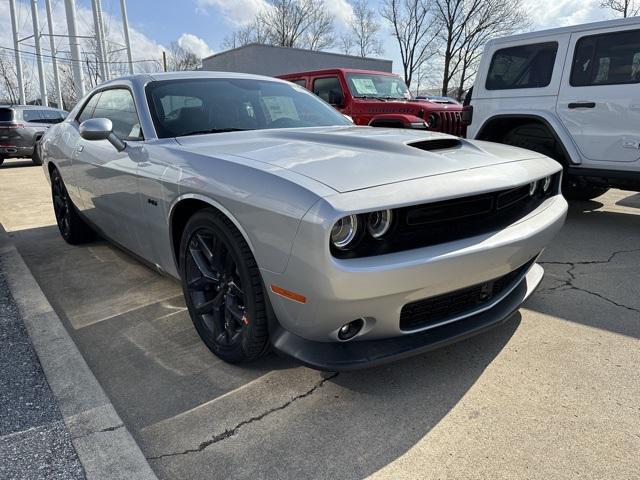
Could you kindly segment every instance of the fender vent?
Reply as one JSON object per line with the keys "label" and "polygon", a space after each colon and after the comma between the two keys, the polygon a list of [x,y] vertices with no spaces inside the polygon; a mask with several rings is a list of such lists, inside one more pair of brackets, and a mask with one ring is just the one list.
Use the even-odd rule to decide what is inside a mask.
{"label": "fender vent", "polygon": [[446,149],[459,148],[462,144],[461,140],[454,138],[446,138],[444,139],[438,139],[422,141],[408,144],[409,146],[423,150],[428,151],[444,150]]}

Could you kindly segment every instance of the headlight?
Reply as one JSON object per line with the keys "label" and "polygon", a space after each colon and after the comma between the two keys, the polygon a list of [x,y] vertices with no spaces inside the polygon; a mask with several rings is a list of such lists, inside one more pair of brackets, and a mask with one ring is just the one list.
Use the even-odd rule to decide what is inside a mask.
{"label": "headlight", "polygon": [[532,196],[536,193],[538,185],[538,181],[533,181],[535,182],[531,182],[529,186],[529,195]]}
{"label": "headlight", "polygon": [[379,239],[385,235],[389,230],[391,226],[393,218],[392,211],[387,209],[370,213],[367,219],[367,229],[370,235],[375,239]]}
{"label": "headlight", "polygon": [[335,223],[331,231],[331,243],[337,248],[341,250],[345,250],[349,248],[357,238],[359,224],[357,215],[349,215],[342,218]]}
{"label": "headlight", "polygon": [[550,176],[548,176],[544,178],[542,188],[543,192],[546,193],[549,189],[551,185],[552,181],[552,177]]}

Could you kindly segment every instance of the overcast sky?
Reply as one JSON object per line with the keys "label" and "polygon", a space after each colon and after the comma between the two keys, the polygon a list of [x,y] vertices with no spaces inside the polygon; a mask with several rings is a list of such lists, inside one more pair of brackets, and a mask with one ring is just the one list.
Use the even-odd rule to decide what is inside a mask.
{"label": "overcast sky", "polygon": [[[160,59],[162,50],[173,41],[177,41],[184,47],[201,56],[205,56],[220,50],[224,37],[235,29],[249,22],[260,8],[265,0],[127,0],[134,59]],[[600,0],[525,0],[535,30],[558,26],[602,20],[611,18],[611,14],[599,7]],[[0,5],[0,47],[13,47],[8,1],[1,0]],[[103,9],[110,31],[121,37],[119,0],[103,0]],[[347,0],[324,0],[336,17],[338,30],[343,28],[351,13],[351,8]],[[17,0],[19,15],[19,30],[21,38],[32,34],[30,3],[26,0]],[[93,23],[89,0],[76,0],[78,11],[78,26],[81,34],[88,34]],[[380,34],[384,44],[384,57],[394,60],[394,71],[399,72],[401,68],[398,52],[394,41],[386,29]],[[66,25],[63,0],[53,0],[55,33],[66,33]],[[46,15],[44,9],[44,0],[39,0],[41,28],[46,28]],[[67,50],[68,45],[65,39],[57,39],[58,49]],[[33,51],[31,40],[24,43],[22,49]],[[33,56],[25,55],[25,61],[33,65],[36,60]],[[377,8],[379,1],[371,0],[372,7]],[[44,37],[44,46],[48,49],[48,38]]]}

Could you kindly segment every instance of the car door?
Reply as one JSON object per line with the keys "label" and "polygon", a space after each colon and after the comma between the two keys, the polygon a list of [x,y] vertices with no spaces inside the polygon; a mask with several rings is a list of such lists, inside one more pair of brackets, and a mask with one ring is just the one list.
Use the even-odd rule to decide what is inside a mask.
{"label": "car door", "polygon": [[[136,222],[140,222],[139,213],[139,195],[136,173],[139,159],[131,157],[138,155],[143,136],[131,91],[123,86],[102,91],[94,103],[95,107],[90,118],[106,118],[112,121],[114,134],[127,142],[127,148],[119,153],[107,140],[89,141],[79,137],[74,158],[77,183],[83,199],[85,212],[90,221],[99,227],[106,236],[135,253],[142,254],[136,234]],[[79,120],[87,119],[81,113]]]}
{"label": "car door", "polygon": [[640,159],[640,29],[604,29],[596,34],[592,31],[572,34],[561,88],[556,107],[559,116],[587,163],[592,162],[633,162]]}

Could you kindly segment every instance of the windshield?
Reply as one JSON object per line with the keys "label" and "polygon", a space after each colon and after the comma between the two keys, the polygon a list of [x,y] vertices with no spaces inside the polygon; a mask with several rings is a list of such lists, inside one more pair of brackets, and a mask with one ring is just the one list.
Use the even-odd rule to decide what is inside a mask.
{"label": "windshield", "polygon": [[146,92],[150,110],[159,138],[243,130],[345,125],[350,125],[350,122],[334,109],[303,88],[295,85],[266,80],[206,78],[194,79],[155,81],[148,84]]}
{"label": "windshield", "polygon": [[366,98],[401,99],[410,99],[411,95],[405,83],[398,76],[361,73],[352,73],[346,75],[348,85],[353,97]]}

